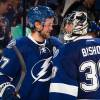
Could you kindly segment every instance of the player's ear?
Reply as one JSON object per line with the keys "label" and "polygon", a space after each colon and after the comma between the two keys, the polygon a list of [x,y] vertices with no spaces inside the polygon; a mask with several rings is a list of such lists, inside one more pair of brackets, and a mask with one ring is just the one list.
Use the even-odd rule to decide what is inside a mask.
{"label": "player's ear", "polygon": [[35,28],[37,31],[41,31],[43,28],[43,27],[40,21],[35,21],[34,26],[35,24]]}
{"label": "player's ear", "polygon": [[37,21],[36,20],[35,24],[34,24],[37,29],[41,26],[41,22]]}

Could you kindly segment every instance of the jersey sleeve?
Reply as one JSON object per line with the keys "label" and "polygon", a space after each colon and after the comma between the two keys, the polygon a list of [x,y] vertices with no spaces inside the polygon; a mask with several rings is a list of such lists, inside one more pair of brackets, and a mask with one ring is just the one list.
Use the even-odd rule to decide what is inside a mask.
{"label": "jersey sleeve", "polygon": [[58,68],[57,69],[56,74],[54,78],[52,78],[50,86],[50,95],[49,99],[52,100],[62,100],[60,99],[65,100],[76,100],[78,92],[77,76],[76,74],[77,70],[74,63],[72,59],[73,59],[72,56],[73,58],[72,54],[65,53],[69,50],[71,49],[67,48],[65,50],[65,46],[64,48],[62,48],[57,57],[55,57],[53,61],[54,65],[54,67]]}
{"label": "jersey sleeve", "polygon": [[19,71],[20,74],[19,68],[21,67],[19,67],[20,65],[18,58],[14,50],[12,49],[14,48],[5,48],[3,52],[3,54],[0,60],[0,99],[2,97],[7,87],[10,87],[15,88],[15,87],[12,83],[13,79],[15,78]]}
{"label": "jersey sleeve", "polygon": [[1,59],[0,60],[0,73],[1,73],[0,77],[3,75],[5,75],[9,77],[14,78],[19,70],[19,66],[20,66],[18,58],[15,52],[12,48],[8,48],[4,49],[3,55]]}

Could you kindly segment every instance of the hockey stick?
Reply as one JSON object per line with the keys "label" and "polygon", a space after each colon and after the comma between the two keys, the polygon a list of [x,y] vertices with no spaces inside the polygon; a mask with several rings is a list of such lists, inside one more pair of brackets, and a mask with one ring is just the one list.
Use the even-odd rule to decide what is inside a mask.
{"label": "hockey stick", "polygon": [[65,3],[64,8],[61,14],[61,15],[63,18],[66,12],[71,6],[71,5],[77,1],[80,1],[78,0],[65,0]]}
{"label": "hockey stick", "polygon": [[37,6],[39,1],[40,0],[36,0],[34,6]]}
{"label": "hockey stick", "polygon": [[23,82],[25,78],[26,72],[26,65],[22,56],[22,55],[18,49],[14,44],[12,47],[16,53],[18,57],[19,61],[21,65],[21,76],[16,86],[15,91],[16,96],[17,95],[20,89]]}

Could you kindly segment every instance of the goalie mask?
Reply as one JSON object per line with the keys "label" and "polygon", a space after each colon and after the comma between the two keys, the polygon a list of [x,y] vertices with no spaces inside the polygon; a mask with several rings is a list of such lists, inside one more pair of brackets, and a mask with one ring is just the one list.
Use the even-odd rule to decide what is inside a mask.
{"label": "goalie mask", "polygon": [[63,33],[63,37],[65,41],[70,40],[72,40],[78,37],[78,36],[87,34],[88,25],[87,18],[87,13],[79,11],[75,12],[74,12],[65,17],[62,24],[61,29],[61,33]]}
{"label": "goalie mask", "polygon": [[63,43],[65,41],[67,41],[73,40],[80,36],[85,35],[89,32],[99,32],[100,31],[100,27],[94,22],[96,21],[91,21],[88,17],[86,12],[79,11],[75,11],[77,12],[74,12],[65,17],[62,24],[61,29],[61,34],[64,34],[62,35],[63,39]]}

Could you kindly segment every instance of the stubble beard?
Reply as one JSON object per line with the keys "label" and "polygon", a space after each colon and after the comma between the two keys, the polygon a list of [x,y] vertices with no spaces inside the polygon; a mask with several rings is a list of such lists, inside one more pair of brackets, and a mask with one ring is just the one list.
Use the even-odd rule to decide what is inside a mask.
{"label": "stubble beard", "polygon": [[50,33],[48,32],[44,32],[46,33],[41,33],[41,35],[43,39],[47,39],[50,38]]}

